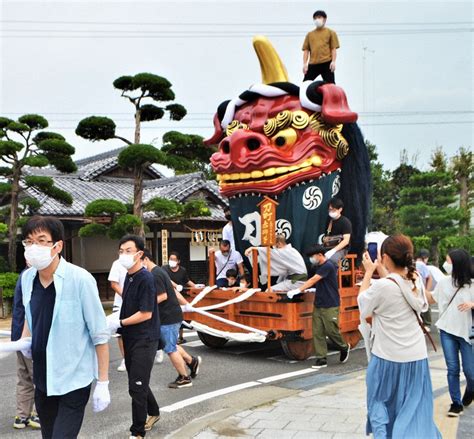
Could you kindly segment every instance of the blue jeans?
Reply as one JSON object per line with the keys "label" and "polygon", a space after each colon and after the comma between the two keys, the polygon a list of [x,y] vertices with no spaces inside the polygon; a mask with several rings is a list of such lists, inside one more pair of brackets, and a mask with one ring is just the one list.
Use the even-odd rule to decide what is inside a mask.
{"label": "blue jeans", "polygon": [[167,354],[169,354],[177,351],[177,343],[179,335],[179,330],[181,326],[181,323],[175,323],[177,324],[162,325],[160,329],[160,338],[163,345],[163,351]]}
{"label": "blue jeans", "polygon": [[447,367],[448,372],[447,373],[449,392],[453,403],[461,404],[460,377],[460,371],[459,352],[461,355],[462,366],[467,382],[467,389],[470,391],[474,391],[474,359],[473,346],[464,339],[441,330],[440,331],[440,338]]}

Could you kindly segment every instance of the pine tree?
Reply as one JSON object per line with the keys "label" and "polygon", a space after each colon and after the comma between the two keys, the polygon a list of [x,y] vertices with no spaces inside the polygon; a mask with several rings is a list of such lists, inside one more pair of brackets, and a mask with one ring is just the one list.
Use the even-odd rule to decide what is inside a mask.
{"label": "pine tree", "polygon": [[467,148],[461,147],[455,156],[451,158],[450,168],[458,185],[459,193],[459,205],[462,212],[462,217],[460,223],[460,233],[463,237],[469,235],[470,217],[470,211],[472,207],[472,197],[474,185],[474,159],[472,151]]}
{"label": "pine tree", "polygon": [[404,233],[411,237],[428,236],[432,242],[430,251],[433,261],[438,265],[439,255],[439,243],[441,239],[456,233],[461,210],[453,206],[456,200],[456,187],[452,184],[453,178],[450,172],[434,171],[416,173],[409,178],[408,184],[400,193],[398,214],[401,222],[401,228]]}
{"label": "pine tree", "polygon": [[33,211],[40,206],[36,199],[28,197],[20,199],[20,193],[27,188],[35,189],[65,204],[71,205],[72,201],[71,195],[55,186],[53,180],[49,177],[32,175],[31,169],[53,166],[60,172],[70,173],[77,169],[71,157],[75,151],[74,147],[67,143],[62,135],[57,133],[44,131],[48,126],[48,121],[42,116],[35,114],[26,114],[14,121],[8,118],[0,117],[0,161],[7,165],[0,168],[0,174],[4,180],[0,185],[0,197],[9,204],[8,225],[8,262],[12,271],[16,270],[16,257],[18,222],[22,211]]}

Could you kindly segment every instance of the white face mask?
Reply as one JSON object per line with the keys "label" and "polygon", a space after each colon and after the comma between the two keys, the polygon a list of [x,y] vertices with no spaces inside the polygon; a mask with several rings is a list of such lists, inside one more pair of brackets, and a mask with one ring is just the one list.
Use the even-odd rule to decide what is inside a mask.
{"label": "white face mask", "polygon": [[452,271],[452,264],[451,264],[446,261],[445,261],[442,266],[444,270],[445,270],[448,275],[451,275]]}
{"label": "white face mask", "polygon": [[311,264],[317,266],[319,265],[319,261],[318,259],[314,257],[310,257],[309,260]]}
{"label": "white face mask", "polygon": [[178,265],[177,261],[169,260],[169,264],[170,268],[176,268]]}
{"label": "white face mask", "polygon": [[123,254],[119,255],[119,263],[127,270],[134,266],[136,262],[134,258],[138,253],[138,252],[134,254]]}
{"label": "white face mask", "polygon": [[240,288],[246,288],[246,284],[245,283],[241,283],[239,284]]}
{"label": "white face mask", "polygon": [[318,28],[320,28],[324,26],[324,20],[322,18],[318,18],[314,20],[314,25]]}
{"label": "white face mask", "polygon": [[53,260],[57,255],[57,253],[51,256],[51,249],[55,247],[57,243],[51,247],[41,246],[37,244],[33,244],[25,248],[24,256],[28,264],[38,270],[42,270],[46,268],[51,264]]}
{"label": "white face mask", "polygon": [[330,218],[335,219],[339,218],[340,214],[338,213],[340,212],[330,211],[328,214]]}

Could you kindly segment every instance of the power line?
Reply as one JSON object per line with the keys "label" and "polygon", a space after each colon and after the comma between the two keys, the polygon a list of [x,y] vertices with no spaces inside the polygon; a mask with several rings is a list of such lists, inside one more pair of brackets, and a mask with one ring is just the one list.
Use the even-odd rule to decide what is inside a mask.
{"label": "power line", "polygon": [[[427,121],[423,122],[422,121],[418,122],[393,122],[371,123],[359,123],[359,125],[364,126],[398,126],[421,125],[447,125],[470,124],[474,124],[474,121]],[[199,125],[193,126],[189,125],[163,125],[152,127],[142,126],[141,129],[152,129],[156,130],[165,129],[212,129],[212,123],[207,125]],[[61,126],[59,127],[53,126],[48,127],[53,130],[58,130],[62,129],[75,130],[77,126]],[[117,126],[116,129],[135,129],[135,126]]]}
{"label": "power line", "polygon": [[[232,26],[297,26],[311,26],[310,22],[277,23],[259,22],[194,22],[190,23],[182,22],[133,22],[111,21],[76,21],[54,20],[0,20],[1,23],[6,23],[47,24],[59,24],[100,25],[121,25],[132,26],[136,25],[163,26],[191,26],[195,27],[210,26],[223,26],[227,27]],[[442,21],[440,22],[345,22],[331,22],[329,26],[399,26],[404,25],[411,26],[454,25],[470,25],[474,23],[473,21],[458,21],[446,22]]]}
{"label": "power line", "polygon": [[[357,112],[358,115],[362,117],[405,117],[431,115],[444,115],[448,117],[455,114],[474,114],[474,110],[413,110],[411,111],[384,111],[362,112]],[[4,111],[3,114],[20,115],[29,114],[33,113],[34,114],[38,113],[42,115],[96,115],[105,114],[106,116],[115,115],[127,115],[133,118],[133,114],[129,112],[95,112],[93,111],[77,112],[14,112]],[[185,120],[193,119],[194,120],[206,120],[212,117],[216,112],[194,112],[186,114]],[[52,118],[52,120],[61,121],[73,121],[77,119],[58,119]],[[130,119],[114,119],[118,121],[124,121]]]}
{"label": "power line", "polygon": [[[95,31],[86,31],[88,34],[80,35],[71,35],[80,31],[58,31],[62,34],[48,35],[33,33],[25,35],[26,30],[21,34],[17,35],[4,33],[0,34],[0,39],[29,39],[33,38],[38,39],[165,39],[190,38],[194,39],[217,38],[223,38],[227,39],[238,38],[248,38],[253,36],[255,32],[251,31],[241,32],[225,32],[225,33],[205,31],[199,34],[195,32],[179,33],[167,32],[148,34],[143,31],[137,31],[133,34],[125,34],[125,32],[115,31],[110,31],[111,35],[100,35]],[[472,33],[474,29],[469,28],[463,29],[416,29],[360,31],[342,31],[338,32],[339,35],[348,36],[399,36],[406,35],[451,34]],[[301,32],[269,31],[264,34],[269,37],[288,38],[303,38],[306,32]],[[121,32],[116,34],[113,32]]]}

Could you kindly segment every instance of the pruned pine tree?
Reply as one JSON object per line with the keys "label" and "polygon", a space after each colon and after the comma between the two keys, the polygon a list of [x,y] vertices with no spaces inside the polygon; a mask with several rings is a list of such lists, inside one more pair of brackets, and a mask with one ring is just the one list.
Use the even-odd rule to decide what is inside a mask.
{"label": "pruned pine tree", "polygon": [[175,95],[172,89],[172,85],[166,78],[150,73],[140,73],[133,76],[122,76],[113,81],[113,86],[121,92],[121,96],[130,101],[134,108],[135,133],[133,141],[117,135],[115,121],[106,117],[91,116],[80,121],[76,129],[76,134],[91,141],[118,139],[123,141],[129,146],[119,155],[119,165],[124,168],[131,169],[134,175],[134,189],[133,214],[139,218],[142,225],[135,232],[144,235],[142,198],[144,173],[146,168],[152,164],[157,163],[166,165],[166,155],[162,153],[154,146],[140,143],[142,122],[160,121],[167,113],[171,120],[180,121],[186,114],[186,109],[180,104],[172,103],[175,99]]}
{"label": "pruned pine tree", "polygon": [[20,199],[20,193],[23,189],[30,188],[35,189],[69,206],[72,202],[71,195],[55,186],[51,178],[44,176],[33,176],[31,171],[25,171],[52,166],[61,172],[67,173],[74,172],[77,168],[71,157],[75,151],[74,147],[67,143],[62,135],[52,132],[44,131],[48,126],[48,121],[42,116],[35,114],[27,114],[20,117],[16,121],[0,116],[0,161],[5,165],[0,168],[0,174],[3,180],[0,184],[0,196],[9,203],[8,226],[8,262],[12,271],[16,270],[16,252],[18,223],[20,215],[22,209],[33,211],[39,207],[38,201],[33,198],[26,198]]}

